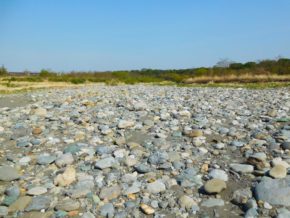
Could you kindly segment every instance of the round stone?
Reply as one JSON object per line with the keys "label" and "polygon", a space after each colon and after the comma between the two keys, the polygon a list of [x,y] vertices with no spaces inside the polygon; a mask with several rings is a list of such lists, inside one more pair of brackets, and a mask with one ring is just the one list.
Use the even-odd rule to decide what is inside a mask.
{"label": "round stone", "polygon": [[287,174],[287,168],[286,170],[285,166],[281,165],[277,165],[275,166],[269,171],[269,175],[274,178],[277,179],[285,178]]}
{"label": "round stone", "polygon": [[223,190],[226,189],[226,184],[223,180],[219,179],[214,179],[207,181],[205,185],[204,186],[205,191],[209,194],[219,193]]}
{"label": "round stone", "polygon": [[194,205],[198,205],[197,204],[191,197],[184,195],[180,197],[178,201],[179,204],[181,208],[186,208],[184,209],[190,210]]}
{"label": "round stone", "polygon": [[37,127],[32,130],[32,134],[37,135],[41,134],[42,133],[42,129],[39,127]]}

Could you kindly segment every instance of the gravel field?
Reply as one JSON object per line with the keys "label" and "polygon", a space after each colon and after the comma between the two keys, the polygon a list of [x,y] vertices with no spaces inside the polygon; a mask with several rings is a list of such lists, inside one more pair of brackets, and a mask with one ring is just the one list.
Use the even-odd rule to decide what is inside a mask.
{"label": "gravel field", "polygon": [[241,217],[267,217],[290,218],[290,95],[289,88],[255,90],[245,89],[205,88],[180,88],[172,86],[99,86],[36,91],[23,94],[0,95],[0,217],[48,218],[53,217],[110,217],[122,218],[131,217],[178,217],[182,218],[191,217],[205,218],[210,217],[230,218]]}

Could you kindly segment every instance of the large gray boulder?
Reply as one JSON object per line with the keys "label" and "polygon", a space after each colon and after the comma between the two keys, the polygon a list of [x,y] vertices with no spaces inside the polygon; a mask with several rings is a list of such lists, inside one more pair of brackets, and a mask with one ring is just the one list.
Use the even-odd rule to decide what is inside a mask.
{"label": "large gray boulder", "polygon": [[255,196],[257,200],[261,200],[269,203],[272,205],[277,205],[290,206],[290,176],[285,177],[287,178],[281,179],[273,179],[269,177],[263,177],[260,183],[256,185],[255,190]]}

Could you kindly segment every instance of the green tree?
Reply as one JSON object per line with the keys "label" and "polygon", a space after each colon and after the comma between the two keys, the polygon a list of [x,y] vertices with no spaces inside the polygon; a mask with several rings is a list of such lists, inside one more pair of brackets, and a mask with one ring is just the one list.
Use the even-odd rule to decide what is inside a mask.
{"label": "green tree", "polygon": [[40,77],[44,77],[45,78],[53,76],[57,75],[56,74],[49,70],[43,69],[42,69],[39,74]]}
{"label": "green tree", "polygon": [[6,68],[5,68],[3,64],[0,68],[0,76],[4,76],[8,74],[8,72]]}

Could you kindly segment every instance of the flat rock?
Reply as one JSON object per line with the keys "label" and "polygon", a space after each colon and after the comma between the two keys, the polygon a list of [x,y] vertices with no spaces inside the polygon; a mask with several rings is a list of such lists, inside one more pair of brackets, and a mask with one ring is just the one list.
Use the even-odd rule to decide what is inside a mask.
{"label": "flat rock", "polygon": [[0,217],[6,217],[8,214],[8,207],[2,206],[0,206]]}
{"label": "flat rock", "polygon": [[260,183],[257,184],[254,191],[256,199],[264,201],[270,203],[271,205],[275,205],[290,206],[290,176],[285,177],[287,178],[281,179],[273,179],[269,177],[263,177]]}
{"label": "flat rock", "polygon": [[112,203],[106,203],[108,204],[104,204],[100,209],[100,214],[104,217],[112,218],[114,215],[115,211],[114,207]]}
{"label": "flat rock", "polygon": [[208,199],[202,202],[201,205],[203,207],[209,207],[207,208],[214,207],[223,207],[224,205],[224,201],[221,199],[209,198],[211,199]]}
{"label": "flat rock", "polygon": [[116,162],[114,158],[112,157],[109,157],[102,159],[96,162],[95,167],[99,169],[103,169],[112,167]]}
{"label": "flat rock", "polygon": [[134,121],[126,120],[120,120],[118,124],[118,128],[123,129],[129,128],[134,126],[135,124],[135,122]]}
{"label": "flat rock", "polygon": [[22,215],[20,218],[50,218],[54,216],[54,212],[52,211],[44,212],[40,212],[32,211],[34,212],[29,212]]}
{"label": "flat rock", "polygon": [[134,166],[134,169],[139,173],[147,173],[151,171],[151,170],[150,166],[143,164],[136,164],[138,165]]}
{"label": "flat rock", "polygon": [[1,166],[0,169],[0,181],[9,181],[7,182],[11,181],[16,180],[20,178],[20,176],[17,170],[14,168],[10,166]]}
{"label": "flat rock", "polygon": [[153,194],[154,194],[165,191],[166,190],[166,186],[165,185],[162,181],[158,180],[157,181],[147,184],[147,188],[148,192],[152,193]]}
{"label": "flat rock", "polygon": [[48,209],[51,203],[52,199],[50,197],[46,196],[36,196],[34,197],[33,197],[31,202],[27,208],[26,207],[25,211],[39,211],[44,209]]}
{"label": "flat rock", "polygon": [[252,173],[254,171],[254,167],[252,165],[244,164],[230,164],[230,168],[236,172],[241,173]]}
{"label": "flat rock", "polygon": [[122,192],[126,195],[133,194],[140,192],[140,188],[137,186],[133,184],[134,185],[130,187],[123,191],[125,192]]}
{"label": "flat rock", "polygon": [[69,191],[68,194],[71,198],[76,199],[85,197],[92,191],[89,188],[89,187],[84,186],[81,188],[74,189]]}
{"label": "flat rock", "polygon": [[46,154],[41,154],[43,155],[39,155],[37,159],[37,163],[41,165],[47,165],[52,163],[56,160],[56,156],[54,156]]}
{"label": "flat rock", "polygon": [[115,185],[111,187],[106,187],[101,190],[100,194],[100,198],[103,199],[111,200],[116,198],[120,196],[121,192],[121,190],[120,186],[116,185]]}
{"label": "flat rock", "polygon": [[27,193],[29,195],[39,195],[43,194],[47,192],[47,188],[39,186],[35,187],[34,187],[28,190]]}
{"label": "flat rock", "polygon": [[218,169],[214,169],[210,171],[208,175],[210,178],[215,179],[219,179],[224,181],[228,181],[228,177],[227,173],[223,170]]}
{"label": "flat rock", "polygon": [[10,211],[8,212],[24,211],[25,208],[31,203],[32,199],[31,197],[27,196],[23,196],[19,198],[14,202],[14,203],[10,205],[8,210]]}
{"label": "flat rock", "polygon": [[43,117],[47,115],[47,110],[44,108],[38,108],[34,110],[34,114],[38,116],[42,116]]}
{"label": "flat rock", "polygon": [[72,154],[70,153],[66,153],[62,155],[56,159],[55,164],[59,167],[63,167],[69,165],[70,165],[74,162],[74,158]]}
{"label": "flat rock", "polygon": [[54,207],[58,210],[69,211],[78,210],[80,207],[80,203],[76,200],[68,199],[64,199],[66,200],[63,200],[57,203],[56,207]]}

